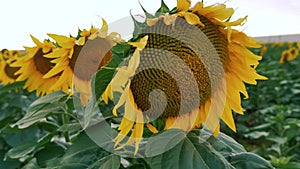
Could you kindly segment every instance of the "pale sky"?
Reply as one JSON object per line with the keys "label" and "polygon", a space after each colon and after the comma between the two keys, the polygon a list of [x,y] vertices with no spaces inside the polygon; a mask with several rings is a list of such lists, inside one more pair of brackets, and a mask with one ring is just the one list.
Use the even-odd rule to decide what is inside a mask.
{"label": "pale sky", "polygon": [[[133,14],[138,14],[142,13],[138,0],[87,0],[83,1],[77,0],[53,0],[49,1],[39,0],[6,0],[0,2],[0,19],[1,23],[0,30],[1,34],[0,39],[0,50],[4,48],[11,49],[23,49],[23,46],[34,46],[29,35],[31,34],[41,40],[48,38],[46,34],[51,33],[60,34],[68,36],[69,34],[76,35],[78,28],[88,28],[92,25],[99,27],[101,26],[101,17],[103,17],[111,26],[118,30],[126,29],[126,24],[121,27],[117,24],[117,27],[113,25],[118,20],[128,16],[131,9]],[[239,18],[248,15],[248,20],[244,26],[238,27],[236,29],[245,31],[248,35],[253,36],[283,35],[288,34],[300,34],[300,0],[227,0],[226,2],[227,6],[236,9],[233,19]],[[150,13],[154,13],[160,5],[161,0],[139,0]],[[176,7],[176,0],[165,0],[166,4],[171,8]],[[217,2],[223,3],[225,0],[204,0],[205,4],[213,4]],[[192,0],[193,5],[197,0]]]}

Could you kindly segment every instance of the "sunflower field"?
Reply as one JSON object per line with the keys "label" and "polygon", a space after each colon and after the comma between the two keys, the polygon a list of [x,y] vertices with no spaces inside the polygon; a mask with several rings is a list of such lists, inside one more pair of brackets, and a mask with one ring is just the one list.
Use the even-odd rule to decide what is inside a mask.
{"label": "sunflower field", "polygon": [[76,35],[47,34],[49,38],[41,40],[30,34],[35,46],[25,46],[23,50],[2,49],[0,53],[0,168],[11,169],[59,168],[66,169],[70,168],[133,169],[137,168],[154,169],[163,169],[167,168],[182,169],[196,168],[203,169],[267,169],[271,168],[288,169],[300,169],[300,62],[299,58],[300,42],[263,43],[238,30],[239,26],[245,24],[247,15],[235,20],[231,19],[234,9],[222,4],[207,5],[199,1],[192,6],[190,0],[178,0],[176,6],[171,8],[162,1],[159,9],[152,14],[142,6],[145,18],[142,22],[132,15],[134,29],[130,39],[125,39],[117,32],[110,32],[108,23],[103,18],[101,28],[94,27],[79,29]]}

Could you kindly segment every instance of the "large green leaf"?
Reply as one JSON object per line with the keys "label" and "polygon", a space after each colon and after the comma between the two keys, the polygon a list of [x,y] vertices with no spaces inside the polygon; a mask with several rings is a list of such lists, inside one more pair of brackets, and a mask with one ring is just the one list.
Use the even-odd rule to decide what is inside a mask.
{"label": "large green leaf", "polygon": [[98,160],[89,166],[88,169],[97,169],[95,168],[100,169],[119,169],[119,168],[121,164],[120,156],[119,156],[112,154],[107,156],[106,156]]}
{"label": "large green leaf", "polygon": [[101,163],[102,164],[107,166],[113,162],[114,164],[110,166],[114,168],[120,165],[120,158],[112,155],[106,151],[101,148],[90,139],[86,134],[82,133],[81,133],[79,137],[76,140],[71,147],[66,150],[66,152],[60,160],[60,165],[59,163],[57,167],[65,169],[71,168],[74,169],[81,169],[99,167]]}
{"label": "large green leaf", "polygon": [[1,169],[3,168],[4,169],[15,169],[20,167],[21,166],[21,162],[20,162],[16,159],[8,159],[4,160],[4,157],[6,152],[5,152],[1,150],[0,151],[0,165]]}
{"label": "large green leaf", "polygon": [[26,165],[21,168],[22,169],[37,169],[41,168],[38,166],[36,158],[33,158],[33,159],[29,161]]}
{"label": "large green leaf", "polygon": [[12,128],[8,126],[9,127],[7,127],[1,131],[1,135],[4,139],[7,144],[13,147],[17,145],[21,144],[26,141],[37,141],[37,136],[34,134],[37,133],[38,129],[36,126],[34,126],[24,129]]}
{"label": "large green leaf", "polygon": [[4,86],[0,86],[0,93],[9,92],[7,91],[18,89],[22,87],[23,87],[23,86],[25,83],[25,81],[21,81],[23,82],[16,82],[9,84],[8,84]]}
{"label": "large green leaf", "polygon": [[46,144],[45,145],[45,146],[35,153],[35,157],[37,158],[37,164],[42,167],[46,166],[49,161],[52,161],[62,156],[65,152],[65,147],[64,147],[60,144],[56,142],[50,142]]}
{"label": "large green leaf", "polygon": [[261,157],[253,153],[245,152],[240,153],[232,154],[231,156],[227,157],[229,163],[231,163],[235,168],[242,169],[271,169],[273,168],[270,163]]}
{"label": "large green leaf", "polygon": [[[216,138],[212,136],[207,131],[203,130],[195,130],[187,134],[185,132],[178,130],[169,130],[167,134],[162,134],[149,141],[150,145],[146,146],[146,154],[152,153],[154,154],[162,150],[168,150],[162,154],[156,155],[152,157],[147,158],[147,161],[151,168],[159,169],[160,168],[173,168],[177,169],[194,168],[220,168],[225,169],[242,168],[245,166],[252,169],[271,168],[273,167],[267,161],[260,157],[252,153],[247,153],[243,147],[239,144],[229,137],[222,133]],[[174,148],[169,149],[171,145]],[[179,143],[177,144],[174,146],[175,143]],[[208,138],[208,134],[210,137]]]}
{"label": "large green leaf", "polygon": [[27,112],[23,118],[18,121],[14,124],[11,126],[18,126],[18,128],[26,128],[37,122],[42,121],[45,117],[51,113],[62,112],[63,107],[64,107],[67,100],[67,94],[64,93],[60,91],[56,92],[54,92],[50,94],[40,98],[32,103],[28,109]]}
{"label": "large green leaf", "polygon": [[13,159],[22,158],[28,155],[34,151],[36,147],[37,143],[33,141],[28,141],[24,142],[10,149],[6,154],[6,156]]}
{"label": "large green leaf", "polygon": [[[42,97],[41,97],[37,100],[32,103],[28,109],[27,112],[29,114],[33,113],[41,109],[44,105],[53,104],[64,104],[66,100],[67,94],[61,91],[56,91]],[[65,100],[62,100],[63,99]]]}

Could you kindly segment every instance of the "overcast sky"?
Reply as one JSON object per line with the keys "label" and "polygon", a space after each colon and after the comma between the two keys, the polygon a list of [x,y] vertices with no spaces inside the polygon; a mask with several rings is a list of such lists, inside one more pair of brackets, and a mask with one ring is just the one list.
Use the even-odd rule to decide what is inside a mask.
{"label": "overcast sky", "polygon": [[[0,39],[0,50],[4,48],[13,49],[23,49],[23,46],[32,46],[33,44],[30,38],[29,33],[41,40],[47,37],[46,33],[53,33],[67,35],[71,34],[76,36],[78,28],[88,28],[92,25],[99,27],[101,26],[101,17],[105,18],[108,23],[117,30],[125,30],[127,24],[115,24],[118,20],[128,16],[131,9],[133,14],[138,14],[142,12],[138,0],[74,0],[53,0],[49,1],[39,0],[6,0],[0,2],[0,19],[1,23],[0,30],[1,34]],[[234,19],[248,15],[248,20],[244,26],[237,28],[243,30],[251,36],[264,36],[273,35],[296,34],[300,34],[300,0],[228,0],[226,3],[228,7],[232,7],[237,10],[234,15]],[[160,0],[140,0],[141,4],[150,12],[154,12],[160,5]],[[169,7],[174,7],[176,4],[176,0],[165,0]],[[226,2],[223,0],[203,0],[208,4],[212,4],[216,2]],[[128,25],[128,29],[133,26]],[[192,0],[193,5],[196,1]]]}

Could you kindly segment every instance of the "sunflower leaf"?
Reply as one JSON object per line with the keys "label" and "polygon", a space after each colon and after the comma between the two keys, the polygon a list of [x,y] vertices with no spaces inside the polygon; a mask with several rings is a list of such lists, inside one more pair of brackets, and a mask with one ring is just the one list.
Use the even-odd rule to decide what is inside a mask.
{"label": "sunflower leaf", "polygon": [[64,93],[60,91],[58,92],[54,92],[38,99],[31,104],[27,110],[25,116],[15,123],[11,125],[12,127],[17,126],[21,129],[26,128],[37,122],[38,122],[42,120],[48,115],[51,113],[56,112],[60,112],[68,98],[67,99],[67,94]]}
{"label": "sunflower leaf", "polygon": [[[185,168],[223,168],[227,169],[242,168],[252,168],[256,169],[265,168],[272,168],[269,162],[258,156],[252,153],[248,153],[242,146],[226,135],[222,133],[216,138],[210,133],[204,130],[195,130],[189,133],[178,130],[170,129],[167,134],[161,133],[161,134],[149,139],[149,143],[146,147],[146,156],[148,156],[147,161],[151,168],[166,168],[166,167],[178,169]],[[163,152],[160,154],[154,154],[158,152]]]}
{"label": "sunflower leaf", "polygon": [[25,81],[20,81],[22,82],[16,82],[9,84],[8,84],[4,86],[0,85],[1,89],[0,87],[0,93],[3,93],[8,91],[11,90],[17,89],[23,87],[25,83]]}
{"label": "sunflower leaf", "polygon": [[99,168],[102,164],[106,166],[110,166],[111,169],[113,169],[117,168],[120,164],[120,159],[118,156],[114,155],[111,154],[106,151],[93,142],[85,133],[81,133],[77,139],[75,141],[72,146],[67,149],[66,152],[60,160],[59,158],[59,164],[56,164],[61,168],[73,168],[77,169],[90,168]]}
{"label": "sunflower leaf", "polygon": [[27,142],[22,142],[22,143],[10,149],[6,154],[6,158],[8,157],[14,159],[21,158],[26,156],[35,150],[36,146],[36,142],[34,141],[25,141]]}

